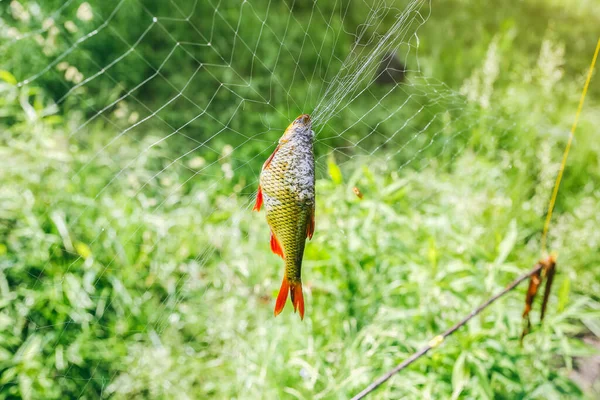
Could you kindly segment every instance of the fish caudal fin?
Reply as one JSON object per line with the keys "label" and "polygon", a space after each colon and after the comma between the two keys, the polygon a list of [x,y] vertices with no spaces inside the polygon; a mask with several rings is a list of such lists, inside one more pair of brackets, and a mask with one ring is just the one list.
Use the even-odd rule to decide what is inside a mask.
{"label": "fish caudal fin", "polygon": [[301,282],[298,283],[290,287],[291,298],[294,308],[294,312],[298,311],[302,321],[303,320],[304,314],[304,302]]}
{"label": "fish caudal fin", "polygon": [[275,317],[276,316],[281,313],[284,307],[288,297],[288,291],[290,294],[292,303],[294,308],[294,312],[298,311],[302,320],[304,316],[304,302],[302,290],[302,286],[301,282],[291,284],[284,275],[280,290],[277,298],[274,313]]}
{"label": "fish caudal fin", "polygon": [[271,231],[270,242],[271,249],[274,254],[278,255],[283,259],[285,259],[285,257],[281,246],[277,238],[273,232],[274,231]]}
{"label": "fish caudal fin", "polygon": [[253,211],[260,211],[261,208],[263,203],[263,195],[261,186],[259,184],[257,193],[255,207],[254,205]]}

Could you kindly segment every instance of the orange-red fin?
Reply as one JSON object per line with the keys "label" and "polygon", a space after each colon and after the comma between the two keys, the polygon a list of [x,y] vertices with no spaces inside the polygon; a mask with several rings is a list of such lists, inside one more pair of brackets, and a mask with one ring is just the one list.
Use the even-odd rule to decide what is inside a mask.
{"label": "orange-red fin", "polygon": [[253,209],[253,211],[260,211],[261,208],[263,203],[263,195],[261,186],[259,184],[258,188],[255,205]]}
{"label": "orange-red fin", "polygon": [[297,284],[290,286],[291,299],[294,307],[294,311],[299,313],[301,320],[303,320],[304,314],[304,302],[302,290],[302,285],[299,281]]}
{"label": "orange-red fin", "polygon": [[278,294],[274,311],[274,315],[276,316],[281,313],[284,307],[287,300],[289,290],[290,290],[289,282],[287,280],[285,276],[284,276],[279,293]]}
{"label": "orange-red fin", "polygon": [[312,239],[313,233],[314,235],[315,225],[315,218],[314,207],[313,207],[311,212],[309,216],[308,215],[307,232],[307,237],[310,239],[308,240]]}
{"label": "orange-red fin", "polygon": [[285,257],[281,246],[277,238],[273,232],[274,231],[271,231],[270,242],[271,249],[274,254],[278,255],[283,259],[285,259]]}
{"label": "orange-red fin", "polygon": [[298,312],[302,320],[304,316],[304,302],[302,290],[302,286],[301,282],[290,284],[286,277],[284,276],[280,290],[277,298],[274,313],[275,317],[276,316],[281,313],[284,307],[288,297],[288,291],[290,294],[292,303],[294,308],[294,312]]}
{"label": "orange-red fin", "polygon": [[276,153],[279,150],[280,146],[278,145],[273,152],[265,162],[262,168],[263,170],[268,168]]}

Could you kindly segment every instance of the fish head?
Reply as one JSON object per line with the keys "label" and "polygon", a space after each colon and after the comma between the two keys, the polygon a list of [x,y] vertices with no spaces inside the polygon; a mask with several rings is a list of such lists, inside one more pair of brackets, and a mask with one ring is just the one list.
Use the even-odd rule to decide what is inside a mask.
{"label": "fish head", "polygon": [[298,137],[312,140],[314,136],[314,132],[312,129],[312,122],[310,116],[307,114],[302,114],[293,121],[287,128],[284,134],[281,139],[281,141],[287,141],[295,137]]}
{"label": "fish head", "polygon": [[291,124],[301,125],[310,127],[312,122],[310,116],[307,114],[303,114],[296,118],[296,120]]}

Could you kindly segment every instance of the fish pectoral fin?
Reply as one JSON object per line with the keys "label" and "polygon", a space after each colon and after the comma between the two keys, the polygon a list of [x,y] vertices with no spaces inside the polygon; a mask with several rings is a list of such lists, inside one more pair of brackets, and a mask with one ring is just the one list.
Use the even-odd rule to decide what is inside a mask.
{"label": "fish pectoral fin", "polygon": [[315,225],[315,211],[314,206],[313,206],[307,218],[308,218],[307,225],[307,231],[306,236],[307,236],[309,240],[312,239],[313,233],[314,235]]}
{"label": "fish pectoral fin", "polygon": [[263,195],[261,186],[259,184],[258,188],[255,205],[253,209],[253,211],[260,211],[261,208],[263,203]]}
{"label": "fish pectoral fin", "polygon": [[265,162],[263,165],[262,170],[264,170],[268,168],[275,155],[279,149],[280,147],[280,145],[278,145],[273,152]]}
{"label": "fish pectoral fin", "polygon": [[271,229],[270,239],[270,243],[271,249],[273,253],[278,255],[283,259],[285,259],[284,253],[282,248],[277,238]]}

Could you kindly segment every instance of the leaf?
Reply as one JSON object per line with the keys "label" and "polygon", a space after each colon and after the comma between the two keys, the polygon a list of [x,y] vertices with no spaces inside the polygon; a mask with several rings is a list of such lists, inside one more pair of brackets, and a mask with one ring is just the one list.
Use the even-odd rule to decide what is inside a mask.
{"label": "leaf", "polygon": [[487,399],[494,399],[494,393],[491,387],[487,372],[483,364],[479,360],[475,360],[471,363],[474,367],[475,375],[477,376],[479,385],[485,395]]}
{"label": "leaf", "polygon": [[26,362],[32,360],[40,354],[40,350],[42,346],[42,337],[38,335],[30,335],[26,340],[21,346],[18,350],[15,355],[14,361],[19,362]]}
{"label": "leaf", "polygon": [[76,251],[82,258],[86,259],[90,257],[92,253],[90,248],[84,243],[80,242],[76,242],[74,245]]}
{"label": "leaf", "polygon": [[328,172],[332,180],[335,184],[341,184],[343,180],[341,171],[339,167],[336,163],[334,158],[333,153],[330,153],[327,163],[328,165]]}
{"label": "leaf", "polygon": [[512,250],[516,242],[517,236],[517,227],[516,222],[513,218],[509,225],[508,231],[506,235],[498,247],[498,255],[495,261],[495,264],[502,264],[506,259]]}
{"label": "leaf", "polygon": [[12,85],[16,85],[17,83],[17,81],[15,77],[9,72],[5,70],[0,70],[0,79]]}
{"label": "leaf", "polygon": [[362,169],[363,174],[368,180],[371,184],[375,183],[375,178],[373,174],[370,170],[365,164]]}
{"label": "leaf", "polygon": [[14,379],[18,374],[18,369],[15,367],[14,367],[6,369],[3,373],[0,379],[0,384],[5,385],[14,380]]}
{"label": "leaf", "polygon": [[457,399],[462,391],[468,379],[468,375],[465,368],[465,364],[466,352],[462,352],[459,356],[455,363],[453,368],[452,379],[452,386],[453,388],[452,399]]}
{"label": "leaf", "polygon": [[565,308],[567,303],[568,303],[570,290],[570,277],[569,279],[568,275],[562,283],[560,288],[558,292],[558,304],[557,308],[558,312],[562,312]]}
{"label": "leaf", "polygon": [[32,379],[25,373],[21,373],[18,377],[18,382],[20,394],[22,395],[24,400],[28,400],[32,398]]}
{"label": "leaf", "polygon": [[429,240],[428,257],[429,261],[434,271],[433,276],[437,270],[438,254],[435,239],[431,236]]}
{"label": "leaf", "polygon": [[408,185],[409,181],[408,179],[398,179],[384,188],[381,192],[383,196],[390,196],[403,189]]}
{"label": "leaf", "polygon": [[66,365],[64,355],[64,349],[62,345],[58,345],[55,350],[55,365],[57,369],[57,370],[61,371],[65,369]]}
{"label": "leaf", "polygon": [[63,122],[63,118],[61,116],[55,115],[51,115],[44,118],[44,122],[45,122],[50,125],[56,125]]}

